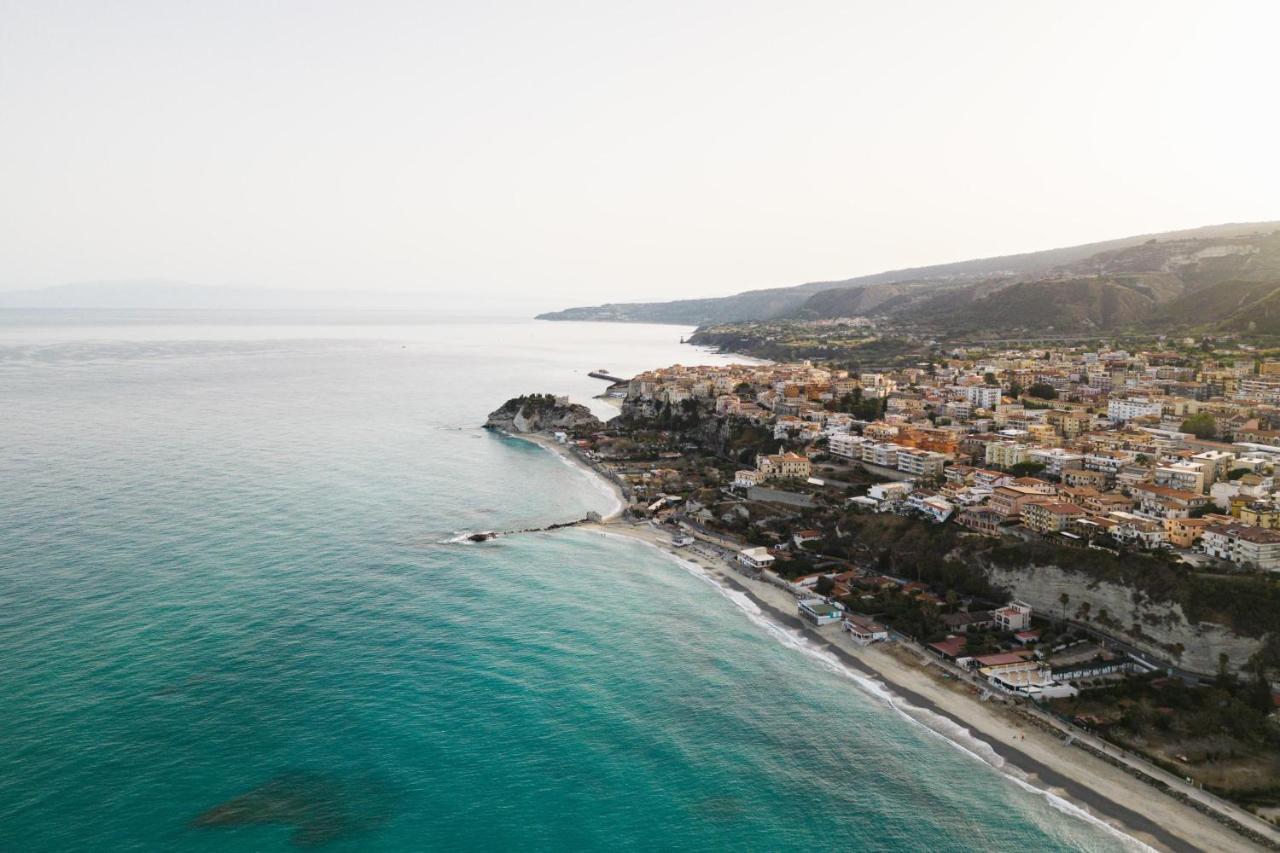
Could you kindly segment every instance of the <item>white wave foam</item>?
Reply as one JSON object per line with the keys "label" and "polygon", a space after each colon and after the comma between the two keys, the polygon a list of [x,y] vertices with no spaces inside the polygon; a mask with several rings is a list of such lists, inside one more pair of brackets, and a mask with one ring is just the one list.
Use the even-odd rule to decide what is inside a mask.
{"label": "white wave foam", "polygon": [[[623,536],[647,545],[697,577],[707,582],[746,615],[748,619],[784,645],[800,652],[821,664],[825,669],[848,679],[868,694],[885,703],[907,721],[924,729],[966,755],[989,766],[1024,790],[1042,797],[1053,810],[1086,822],[1108,833],[1133,850],[1155,852],[1153,848],[1086,810],[1055,793],[1031,783],[1020,769],[1009,764],[995,750],[989,742],[975,735],[970,729],[939,713],[911,704],[891,690],[883,681],[852,669],[833,654],[817,645],[803,633],[780,624],[766,614],[747,593],[724,586],[698,564],[680,557],[651,542]],[[606,536],[617,535],[601,531]]]}

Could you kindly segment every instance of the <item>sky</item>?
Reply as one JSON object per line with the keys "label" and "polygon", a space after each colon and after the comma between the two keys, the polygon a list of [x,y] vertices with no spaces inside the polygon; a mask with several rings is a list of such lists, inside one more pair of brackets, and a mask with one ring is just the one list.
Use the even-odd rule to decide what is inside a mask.
{"label": "sky", "polygon": [[708,296],[1223,222],[1280,219],[1275,33],[1280,32],[1280,3],[774,2],[346,2],[77,2],[0,0],[0,291],[87,281],[168,280],[231,288],[408,292],[438,300],[543,309],[634,299]]}

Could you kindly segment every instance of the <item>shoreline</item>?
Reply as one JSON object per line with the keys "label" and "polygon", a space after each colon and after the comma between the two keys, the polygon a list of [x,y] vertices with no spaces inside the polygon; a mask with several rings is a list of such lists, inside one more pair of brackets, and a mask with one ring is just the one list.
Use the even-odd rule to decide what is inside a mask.
{"label": "shoreline", "polygon": [[536,433],[513,433],[504,431],[500,434],[530,442],[553,454],[597,483],[606,486],[614,500],[614,507],[607,513],[601,513],[601,520],[608,523],[619,519],[628,502],[627,497],[621,485],[574,452],[568,445],[562,444],[547,436]]}
{"label": "shoreline", "polygon": [[[979,700],[965,682],[941,680],[942,668],[901,643],[860,646],[836,625],[812,628],[795,614],[795,597],[782,589],[738,573],[720,557],[674,548],[669,534],[650,525],[617,519],[578,526],[600,535],[618,535],[650,545],[679,561],[691,564],[724,589],[745,595],[769,621],[799,634],[816,652],[828,654],[849,671],[883,685],[891,695],[881,697],[902,714],[1023,786],[1051,799],[1051,805],[1065,811],[1080,810],[1079,818],[1096,822],[1134,842],[1159,850],[1265,850],[1264,846],[1204,812],[1135,777],[1123,769],[1040,728],[1013,708]],[[944,731],[919,716],[932,717],[964,731],[964,738]],[[978,751],[989,751],[996,760],[990,760]],[[964,739],[973,739],[977,752]]]}

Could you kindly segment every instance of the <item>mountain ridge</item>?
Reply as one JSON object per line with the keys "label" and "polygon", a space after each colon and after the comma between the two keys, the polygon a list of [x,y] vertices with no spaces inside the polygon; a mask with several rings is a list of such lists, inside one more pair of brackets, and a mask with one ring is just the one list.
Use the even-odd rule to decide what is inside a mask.
{"label": "mountain ridge", "polygon": [[[888,315],[904,319],[931,318],[937,323],[950,298],[952,310],[970,305],[987,317],[994,294],[1021,284],[1038,284],[1023,290],[1035,292],[1039,298],[1054,297],[1049,282],[1094,277],[1117,279],[1095,287],[1073,286],[1092,303],[1070,320],[1074,325],[1109,327],[1120,322],[1140,322],[1155,313],[1157,307],[1196,287],[1224,280],[1221,273],[1192,269],[1184,279],[1188,266],[1214,268],[1216,259],[1256,253],[1254,247],[1231,249],[1231,240],[1263,238],[1280,232],[1280,221],[1223,224],[1136,236],[1039,251],[887,271],[840,280],[810,282],[795,286],[755,290],[724,297],[641,303],[610,303],[539,314],[537,319],[676,323],[701,325],[785,319],[834,319],[838,317]],[[1023,311],[1007,318],[1010,323],[1043,324],[1045,318]],[[1048,302],[1062,307],[1061,293]],[[1198,253],[1221,248],[1221,255]],[[1276,281],[1280,285],[1280,263],[1276,264]],[[1268,269],[1272,254],[1268,246]],[[1280,260],[1279,244],[1274,254]]]}

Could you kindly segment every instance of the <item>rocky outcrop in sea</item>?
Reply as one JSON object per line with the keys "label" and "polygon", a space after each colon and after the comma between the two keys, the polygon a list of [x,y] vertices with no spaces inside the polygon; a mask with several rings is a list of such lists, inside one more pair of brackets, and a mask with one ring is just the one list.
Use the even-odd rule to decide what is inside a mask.
{"label": "rocky outcrop in sea", "polygon": [[583,405],[569,403],[565,398],[547,394],[531,394],[510,399],[498,409],[488,415],[484,428],[500,430],[515,434],[561,431],[568,433],[591,432],[604,428],[604,424]]}

